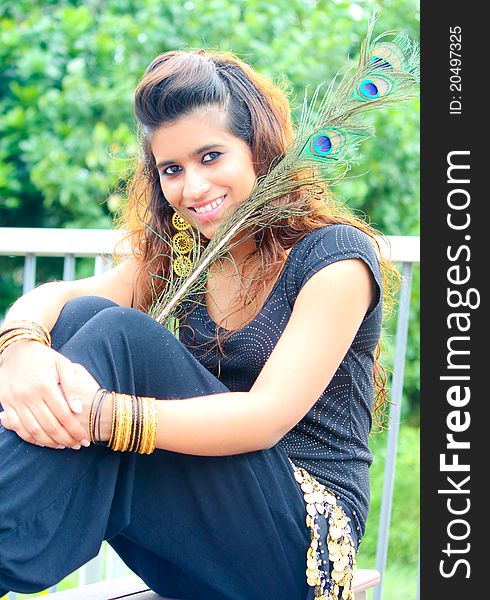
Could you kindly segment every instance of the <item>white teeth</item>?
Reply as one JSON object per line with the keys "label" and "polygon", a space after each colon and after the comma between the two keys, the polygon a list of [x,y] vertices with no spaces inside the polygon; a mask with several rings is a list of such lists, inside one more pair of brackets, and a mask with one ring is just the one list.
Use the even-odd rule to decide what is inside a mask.
{"label": "white teeth", "polygon": [[209,212],[222,204],[224,200],[224,195],[216,200],[209,204],[204,206],[205,207],[194,207],[194,210],[198,213],[202,214],[203,213]]}

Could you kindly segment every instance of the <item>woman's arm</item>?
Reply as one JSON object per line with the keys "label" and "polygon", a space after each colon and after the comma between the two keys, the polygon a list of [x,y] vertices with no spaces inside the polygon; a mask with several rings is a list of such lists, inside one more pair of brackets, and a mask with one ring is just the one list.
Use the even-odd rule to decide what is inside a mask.
{"label": "woman's arm", "polygon": [[[194,455],[231,455],[268,448],[274,445],[303,418],[327,386],[349,348],[366,313],[374,298],[374,282],[369,270],[362,260],[352,259],[337,262],[321,269],[303,287],[297,298],[292,315],[284,332],[253,386],[249,392],[232,392],[185,399],[157,402],[158,422],[156,448]],[[66,396],[77,395],[84,399],[84,411],[78,417],[82,425],[87,429],[89,407],[98,384],[83,366],[75,365],[79,374],[69,382],[61,381]],[[109,395],[104,404],[101,425],[102,440],[109,440],[112,414],[112,399]]]}
{"label": "woman's arm", "polygon": [[[349,348],[374,297],[374,282],[369,270],[363,261],[355,259],[337,262],[323,268],[306,283],[297,298],[292,315],[285,330],[250,392],[231,392],[187,399],[157,402],[158,422],[156,447],[194,455],[230,455],[268,448],[275,444],[302,419],[327,386]],[[104,406],[103,424],[104,430],[103,439],[109,439],[112,404],[109,400]],[[85,395],[91,397],[93,389]]]}

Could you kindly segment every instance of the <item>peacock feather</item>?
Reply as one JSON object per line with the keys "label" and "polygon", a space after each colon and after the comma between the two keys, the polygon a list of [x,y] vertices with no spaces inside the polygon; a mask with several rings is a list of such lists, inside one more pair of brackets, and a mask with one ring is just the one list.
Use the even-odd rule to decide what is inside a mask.
{"label": "peacock feather", "polygon": [[[326,182],[330,187],[342,179],[350,168],[359,143],[375,133],[365,116],[372,110],[394,105],[416,96],[419,79],[419,46],[403,34],[388,32],[371,39],[376,18],[371,18],[367,35],[362,45],[357,65],[346,64],[323,92],[323,84],[317,87],[310,98],[305,94],[294,142],[285,154],[274,161],[266,175],[258,179],[249,197],[224,221],[219,225],[214,236],[201,252],[199,245],[195,253],[191,272],[186,278],[170,277],[164,291],[153,303],[150,313],[156,320],[167,325],[174,322],[180,306],[184,300],[196,299],[205,289],[207,269],[216,261],[227,257],[232,249],[265,227],[277,227],[287,218],[305,215],[312,211],[310,200],[322,193]],[[274,202],[285,197],[289,198],[287,203]]]}

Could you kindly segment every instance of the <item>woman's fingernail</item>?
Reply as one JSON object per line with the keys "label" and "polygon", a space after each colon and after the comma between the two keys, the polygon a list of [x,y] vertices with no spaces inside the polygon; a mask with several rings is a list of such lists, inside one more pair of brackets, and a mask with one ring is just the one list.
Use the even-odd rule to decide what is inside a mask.
{"label": "woman's fingernail", "polygon": [[71,449],[75,450],[79,450],[81,447],[81,445],[79,444],[77,444],[71,447],[73,448]]}
{"label": "woman's fingernail", "polygon": [[72,398],[70,401],[70,406],[73,412],[80,414],[82,413],[83,409],[82,401],[81,398]]}
{"label": "woman's fingernail", "polygon": [[55,447],[57,448],[55,449],[65,449],[65,446],[61,445],[59,445]]}
{"label": "woman's fingernail", "polygon": [[90,445],[90,441],[86,439],[82,439],[84,440],[81,440],[81,445],[85,447],[89,447]]}

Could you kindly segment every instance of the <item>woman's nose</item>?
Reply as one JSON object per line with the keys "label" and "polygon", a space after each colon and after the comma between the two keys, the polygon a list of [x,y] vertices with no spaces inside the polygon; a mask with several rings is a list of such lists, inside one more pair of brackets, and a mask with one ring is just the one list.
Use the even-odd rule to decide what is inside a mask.
{"label": "woman's nose", "polygon": [[194,201],[198,199],[209,191],[210,187],[209,183],[205,180],[197,176],[193,175],[187,175],[184,185],[183,191],[183,195],[184,199],[190,200]]}

